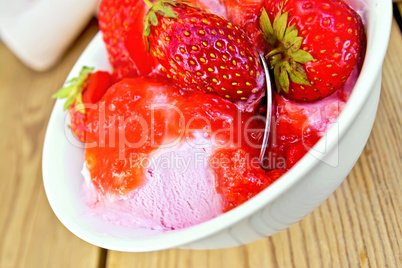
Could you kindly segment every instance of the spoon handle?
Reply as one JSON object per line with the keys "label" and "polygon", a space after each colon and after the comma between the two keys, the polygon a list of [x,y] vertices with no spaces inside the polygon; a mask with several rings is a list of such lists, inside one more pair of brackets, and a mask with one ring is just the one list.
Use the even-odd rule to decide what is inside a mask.
{"label": "spoon handle", "polygon": [[265,73],[266,82],[267,94],[266,92],[267,100],[267,104],[266,119],[265,130],[263,140],[259,157],[259,161],[260,165],[265,170],[263,162],[264,158],[264,157],[267,147],[268,140],[270,132],[271,121],[272,109],[272,92],[271,81],[267,62],[266,61],[264,55],[260,55],[261,62]]}

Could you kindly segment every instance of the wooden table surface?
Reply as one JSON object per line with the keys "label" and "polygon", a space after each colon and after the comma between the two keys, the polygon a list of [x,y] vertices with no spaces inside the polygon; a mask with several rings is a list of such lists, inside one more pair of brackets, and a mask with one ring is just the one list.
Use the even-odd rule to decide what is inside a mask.
{"label": "wooden table surface", "polygon": [[137,267],[142,268],[164,267],[168,268],[225,267],[235,268],[266,267],[402,267],[402,140],[401,136],[402,106],[402,36],[395,19],[393,23],[390,44],[383,68],[382,92],[376,121],[372,133],[360,158],[350,174],[341,186],[330,198],[311,214],[290,228],[275,235],[247,245],[231,249],[204,251],[195,251],[174,249],[148,253],[125,253],[105,250],[82,241],[67,230],[58,220],[50,208],[43,188],[41,166],[42,148],[47,124],[54,102],[50,97],[63,83],[71,68],[88,43],[98,30],[94,19],[52,70],[40,73],[35,72],[26,67],[0,42],[0,234],[0,268],[46,267],[103,268]]}

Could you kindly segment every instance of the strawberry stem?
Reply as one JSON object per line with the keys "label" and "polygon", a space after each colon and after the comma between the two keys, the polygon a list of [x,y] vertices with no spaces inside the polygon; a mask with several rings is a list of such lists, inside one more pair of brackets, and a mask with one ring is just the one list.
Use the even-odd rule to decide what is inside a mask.
{"label": "strawberry stem", "polygon": [[284,48],[281,46],[272,50],[265,56],[269,57],[267,58],[272,57],[277,54],[281,54],[286,52]]}

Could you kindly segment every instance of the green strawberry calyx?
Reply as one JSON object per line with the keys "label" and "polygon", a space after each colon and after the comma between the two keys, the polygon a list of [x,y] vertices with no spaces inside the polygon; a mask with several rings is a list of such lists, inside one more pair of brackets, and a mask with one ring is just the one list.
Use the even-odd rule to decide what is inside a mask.
{"label": "green strawberry calyx", "polygon": [[298,36],[298,31],[295,25],[293,24],[287,28],[288,20],[288,12],[282,13],[282,9],[278,12],[272,24],[264,7],[260,16],[259,24],[265,41],[273,48],[266,56],[267,60],[269,61],[274,73],[275,82],[278,93],[282,90],[287,93],[289,92],[290,81],[299,84],[312,86],[308,80],[304,64],[314,60],[310,53],[300,49],[303,39],[302,37]]}
{"label": "green strawberry calyx", "polygon": [[[67,110],[74,102],[76,106],[83,106],[82,99],[82,93],[86,85],[87,80],[89,76],[94,69],[95,68],[84,66],[81,70],[78,76],[71,79],[64,84],[66,85],[51,97],[54,98],[66,99],[64,106],[64,110]],[[81,113],[85,114],[85,109],[76,109]]]}
{"label": "green strawberry calyx", "polygon": [[167,18],[171,18],[178,19],[178,18],[172,7],[172,6],[177,7],[177,4],[183,4],[192,7],[196,7],[184,1],[177,1],[161,0],[153,4],[148,0],[143,0],[145,4],[150,8],[144,19],[144,28],[143,35],[147,38],[148,48],[148,54],[150,50],[150,45],[149,38],[151,31],[151,26],[158,26],[159,25],[157,14],[159,14]]}

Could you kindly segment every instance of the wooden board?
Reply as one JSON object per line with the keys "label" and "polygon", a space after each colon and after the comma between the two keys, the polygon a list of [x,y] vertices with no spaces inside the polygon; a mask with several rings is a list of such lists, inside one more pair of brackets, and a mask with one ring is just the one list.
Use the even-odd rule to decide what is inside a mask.
{"label": "wooden board", "polygon": [[43,188],[41,164],[42,150],[47,123],[54,103],[50,96],[62,86],[67,75],[80,54],[97,31],[97,24],[94,20],[83,34],[78,38],[73,47],[69,49],[58,65],[50,71],[38,73],[29,69],[13,56],[3,43],[0,43],[0,186],[0,267],[10,268],[41,267],[77,267],[88,268],[97,267],[101,256],[102,250],[81,240],[69,232],[58,220],[50,208]]}
{"label": "wooden board", "polygon": [[229,267],[233,268],[268,267],[402,267],[402,202],[401,198],[402,156],[402,110],[402,41],[401,32],[394,21],[391,39],[383,70],[383,80],[382,93],[377,118],[372,133],[361,157],[344,183],[330,198],[310,215],[290,228],[271,237],[237,248],[207,251],[195,251],[174,249],[148,253],[126,253],[104,250],[88,244],[73,235],[57,220],[48,203],[43,189],[41,169],[41,155],[46,126],[54,101],[49,97],[61,86],[75,61],[98,29],[94,20],[52,70],[39,74],[26,67],[0,42],[0,245],[0,268],[29,267],[101,267],[116,268],[127,267],[146,268],[161,267],[168,268]]}

